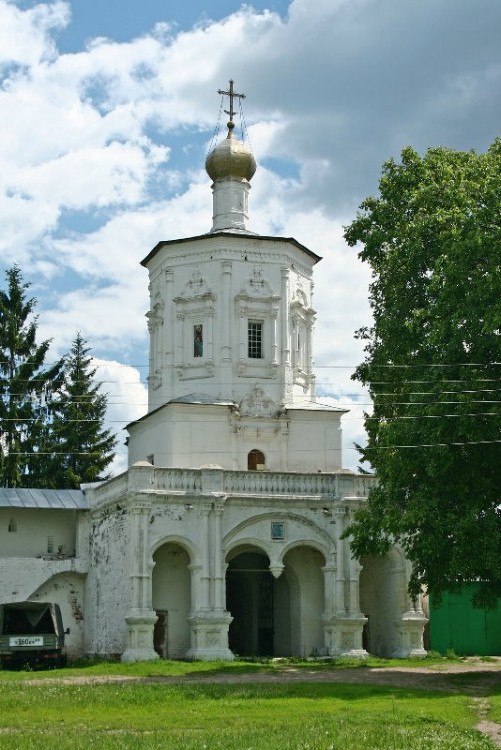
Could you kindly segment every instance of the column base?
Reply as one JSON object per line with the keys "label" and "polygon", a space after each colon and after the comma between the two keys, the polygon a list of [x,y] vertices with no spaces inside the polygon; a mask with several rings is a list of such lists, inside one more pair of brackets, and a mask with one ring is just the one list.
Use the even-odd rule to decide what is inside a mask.
{"label": "column base", "polygon": [[403,615],[401,619],[395,621],[395,625],[398,638],[398,644],[393,655],[394,658],[424,658],[427,653],[423,645],[423,634],[424,628],[428,620],[423,614],[412,612],[408,612]]}
{"label": "column base", "polygon": [[121,662],[133,662],[158,660],[159,656],[155,651],[153,647],[153,631],[157,616],[152,610],[132,611],[125,619],[128,629],[128,645],[121,657]]}
{"label": "column base", "polygon": [[186,655],[186,659],[207,661],[218,660],[231,661],[235,658],[228,646],[228,630],[233,618],[229,613],[224,612],[205,612],[197,613],[188,618],[191,629],[191,646]]}
{"label": "column base", "polygon": [[362,639],[363,628],[368,619],[361,614],[349,615],[338,615],[328,618],[324,618],[324,635],[327,655],[335,657],[364,659],[369,657],[368,652],[363,648]]}

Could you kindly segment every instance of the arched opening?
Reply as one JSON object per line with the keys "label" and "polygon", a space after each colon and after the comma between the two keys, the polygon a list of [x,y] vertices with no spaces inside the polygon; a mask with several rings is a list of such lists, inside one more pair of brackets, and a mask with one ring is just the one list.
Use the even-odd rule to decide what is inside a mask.
{"label": "arched opening", "polygon": [[273,613],[273,577],[269,570],[269,557],[257,548],[249,548],[232,557],[228,565],[226,579],[226,606],[233,618],[229,631],[229,647],[236,654],[248,656],[273,656],[273,634],[274,630]]}
{"label": "arched opening", "polygon": [[289,550],[284,557],[285,571],[290,582],[291,638],[291,653],[296,656],[307,657],[323,654],[324,649],[324,634],[322,620],[325,603],[324,580],[322,568],[325,564],[325,557],[316,549],[302,544]]}
{"label": "arched opening", "polygon": [[30,595],[29,599],[33,601],[50,602],[59,604],[61,610],[63,625],[65,629],[69,628],[70,632],[65,639],[65,646],[68,657],[73,658],[81,656],[84,651],[84,624],[85,576],[81,574],[65,572],[53,576],[44,582]]}
{"label": "arched opening", "polygon": [[324,610],[324,581],[321,567],[326,564],[323,555],[315,549],[305,546],[293,548],[284,556],[284,569],[276,580],[269,570],[269,558],[260,548],[250,545],[234,550],[227,568],[226,583],[227,609],[233,617],[229,630],[229,647],[236,654],[243,656],[308,656],[322,653],[324,646],[322,618]]}
{"label": "arched opening", "polygon": [[152,577],[152,604],[158,618],[154,630],[154,647],[160,658],[169,659],[184,658],[190,646],[190,631],[188,620],[190,614],[191,598],[191,577],[189,568],[190,560],[188,552],[180,544],[169,542],[158,548],[153,555],[154,567]]}
{"label": "arched opening", "polygon": [[360,574],[360,604],[361,612],[369,619],[364,629],[364,648],[372,655],[389,658],[396,655],[398,640],[396,625],[399,620],[404,609],[404,600],[406,587],[404,564],[397,552],[382,556],[369,556],[361,559],[362,570]]}
{"label": "arched opening", "polygon": [[259,449],[254,449],[249,452],[248,457],[248,470],[252,470],[256,471],[260,470],[264,470],[265,466],[265,456]]}

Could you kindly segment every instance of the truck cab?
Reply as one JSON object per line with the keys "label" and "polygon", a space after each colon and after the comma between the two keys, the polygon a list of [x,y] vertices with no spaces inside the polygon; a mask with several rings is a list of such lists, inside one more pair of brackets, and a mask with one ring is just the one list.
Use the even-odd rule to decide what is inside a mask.
{"label": "truck cab", "polygon": [[64,631],[61,613],[59,605],[54,603],[32,602],[28,601],[14,603],[0,604],[0,660],[3,668],[21,668],[26,666],[30,668],[37,666],[55,667],[62,666],[66,663],[65,641],[65,632],[69,634],[69,629]]}

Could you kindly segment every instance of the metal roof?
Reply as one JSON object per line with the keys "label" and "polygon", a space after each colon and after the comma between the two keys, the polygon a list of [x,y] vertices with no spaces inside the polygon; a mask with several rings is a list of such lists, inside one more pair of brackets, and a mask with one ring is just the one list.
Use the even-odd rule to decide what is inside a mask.
{"label": "metal roof", "polygon": [[26,508],[35,509],[87,510],[90,507],[83,491],[66,489],[59,490],[20,488],[0,488],[0,507]]}

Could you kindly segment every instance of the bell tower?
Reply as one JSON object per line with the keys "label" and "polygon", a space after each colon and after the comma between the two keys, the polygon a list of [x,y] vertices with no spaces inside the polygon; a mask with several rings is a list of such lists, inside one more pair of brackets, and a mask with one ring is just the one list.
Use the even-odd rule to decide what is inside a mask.
{"label": "bell tower", "polygon": [[[228,89],[217,92],[229,98],[227,136],[207,155],[206,170],[212,181],[213,224],[208,234],[159,242],[142,262],[150,274],[150,309],[147,315],[150,336],[149,391],[148,415],[130,427],[130,462],[153,456],[158,465],[194,467],[209,463],[231,468],[248,468],[248,455],[253,450],[267,456],[265,466],[277,470],[334,470],[341,466],[339,422],[343,410],[322,407],[316,403],[312,340],[315,317],[313,306],[313,267],[321,258],[294,239],[253,234],[248,227],[248,198],[256,163],[249,147],[234,136],[234,101],[245,96],[235,93],[232,80]],[[302,439],[319,446],[305,451]]]}

